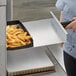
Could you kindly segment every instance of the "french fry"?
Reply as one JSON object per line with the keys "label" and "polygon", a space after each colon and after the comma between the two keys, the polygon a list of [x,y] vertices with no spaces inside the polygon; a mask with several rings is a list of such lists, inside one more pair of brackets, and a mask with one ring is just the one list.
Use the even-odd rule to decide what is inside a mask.
{"label": "french fry", "polygon": [[22,29],[21,28],[17,28],[17,25],[11,25],[13,26],[8,25],[6,28],[6,45],[7,49],[8,47],[12,48],[20,46],[26,45],[31,43],[31,39],[32,37],[31,36],[26,33],[28,32],[26,32]]}

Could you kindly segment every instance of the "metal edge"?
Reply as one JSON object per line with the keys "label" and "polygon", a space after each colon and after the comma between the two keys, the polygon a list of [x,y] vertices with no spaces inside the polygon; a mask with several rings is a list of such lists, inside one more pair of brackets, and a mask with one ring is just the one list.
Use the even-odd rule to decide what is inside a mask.
{"label": "metal edge", "polygon": [[57,22],[62,29],[65,33],[66,34],[68,34],[61,24],[56,17],[52,11],[50,11],[50,13],[52,16]]}

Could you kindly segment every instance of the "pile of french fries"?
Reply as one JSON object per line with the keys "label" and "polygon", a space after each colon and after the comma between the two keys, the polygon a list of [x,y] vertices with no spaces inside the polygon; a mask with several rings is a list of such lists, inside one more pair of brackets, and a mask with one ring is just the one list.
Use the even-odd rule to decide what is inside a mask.
{"label": "pile of french fries", "polygon": [[17,25],[10,25],[12,26],[8,25],[6,27],[6,45],[7,49],[8,47],[12,48],[21,46],[26,45],[31,43],[31,39],[32,37],[31,36],[26,33],[28,32],[25,32],[22,28],[18,28]]}

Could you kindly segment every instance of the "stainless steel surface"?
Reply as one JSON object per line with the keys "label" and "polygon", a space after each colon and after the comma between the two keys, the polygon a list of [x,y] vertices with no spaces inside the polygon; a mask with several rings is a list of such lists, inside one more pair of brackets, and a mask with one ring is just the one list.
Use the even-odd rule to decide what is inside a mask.
{"label": "stainless steel surface", "polygon": [[0,76],[6,76],[6,50],[5,52],[6,48],[5,50],[5,45],[0,45]]}
{"label": "stainless steel surface", "polygon": [[56,72],[51,73],[53,72],[48,72],[38,73],[27,75],[24,76],[67,76],[66,73],[58,62],[52,53],[47,47],[42,47],[45,48],[46,53],[55,66]]}
{"label": "stainless steel surface", "polygon": [[58,24],[54,18],[49,18],[51,19],[45,19],[34,21],[25,22],[23,23],[24,25],[27,29],[33,38],[34,42],[34,47],[38,47],[42,46],[51,45],[59,43],[64,42],[66,37],[66,33],[64,29],[65,28],[63,28]]}
{"label": "stainless steel surface", "polygon": [[[45,51],[46,53],[52,62],[53,62],[54,65],[55,65],[55,69],[57,70],[54,72],[49,71],[49,72],[41,72],[41,73],[28,74],[28,75],[24,75],[24,76],[67,76],[66,73],[64,70],[58,62],[51,51],[51,50],[46,47],[41,47],[42,51]],[[25,49],[25,53],[28,53],[27,55],[30,53],[30,51],[32,52],[33,50],[34,49],[35,52],[34,53],[36,53],[37,51],[40,51],[40,50],[36,50],[36,48],[35,49],[33,48],[32,50],[27,50]],[[11,59],[11,56],[13,56],[14,57],[13,55],[11,55],[13,53],[9,54],[10,57],[8,58]],[[44,64],[46,63],[46,61],[44,61]],[[38,65],[36,64],[33,66]],[[14,64],[12,67],[15,66]],[[17,66],[15,68],[20,66]],[[13,63],[12,64],[9,64],[12,65]],[[37,58],[37,59],[39,59]],[[21,62],[19,64],[20,64]],[[25,64],[23,63],[23,64]],[[18,68],[16,70],[17,70]],[[39,48],[38,49],[39,49]],[[23,50],[22,50],[23,51]],[[55,50],[56,51],[56,50]],[[16,52],[16,51],[15,51]],[[15,53],[16,54],[16,53]],[[10,55],[11,55],[11,56]],[[34,57],[34,56],[33,57]],[[15,58],[14,58],[15,59]],[[45,59],[44,59],[45,60]],[[10,61],[11,61],[11,60]],[[16,61],[17,62],[17,61]],[[11,63],[11,62],[10,62]],[[41,65],[41,64],[40,64]],[[9,66],[9,65],[8,65]],[[37,66],[36,66],[37,67]],[[12,69],[12,68],[11,68]]]}
{"label": "stainless steel surface", "polygon": [[5,40],[6,36],[5,38],[5,33],[6,19],[6,0],[0,0],[0,76],[6,76],[6,61],[7,57],[6,54],[6,50],[5,46],[7,45],[5,45],[6,41]]}
{"label": "stainless steel surface", "polygon": [[58,62],[62,67],[64,70],[65,71],[66,71],[65,68],[64,64],[63,51],[63,46],[62,48],[60,44],[54,44],[56,45],[52,45],[50,46],[49,44],[48,48],[52,53]]}
{"label": "stainless steel surface", "polygon": [[6,19],[6,8],[7,7],[3,6],[1,7],[0,8],[0,19],[1,17],[0,22],[0,45],[5,45],[5,31]]}
{"label": "stainless steel surface", "polygon": [[[14,74],[17,75],[22,73],[26,73],[24,74],[28,73],[26,72],[30,73],[30,70],[32,74],[33,72],[41,70],[46,71],[48,69],[53,71],[54,69],[54,65],[49,58],[45,52],[45,48],[40,47],[40,48],[25,49],[10,51],[9,50],[7,54],[8,54],[7,58],[8,56],[7,66],[7,70],[9,75],[7,76],[10,76]],[[46,69],[43,69],[44,68]]]}
{"label": "stainless steel surface", "polygon": [[[34,47],[33,48],[29,48],[28,51],[31,51],[32,52],[33,49],[35,49],[37,51],[35,47],[41,47],[45,45],[46,46],[46,45],[52,45],[52,46],[55,46],[53,44],[61,43],[62,42],[65,41],[65,38],[64,39],[60,38],[61,35],[64,35],[65,36],[66,35],[66,31],[62,27],[61,28],[59,24],[58,25],[54,18],[50,18],[50,19],[43,19],[43,20],[38,20],[38,21],[30,21],[30,22],[25,22],[25,23],[23,23],[25,25],[30,34],[33,36],[33,40],[36,41],[34,44]],[[10,66],[11,67],[10,65],[12,65],[12,63],[16,63],[17,64],[15,67],[16,68],[16,66],[19,67],[19,66],[17,66],[18,64],[16,63],[16,60],[19,60],[17,59],[14,61],[13,62],[11,61],[11,62],[9,62],[10,59],[12,60],[15,59],[14,57],[16,57],[16,56],[14,56],[14,54],[12,53],[19,54],[20,51],[21,53],[28,50],[27,49],[15,50],[15,51],[13,51],[12,52],[10,51],[10,52],[8,52],[8,66]],[[49,49],[45,47],[42,47],[45,48],[45,50],[50,50],[50,52],[49,52],[49,56],[51,56],[51,54],[50,53],[51,51],[54,51],[54,52],[52,52],[54,56],[56,54],[55,52],[59,49],[60,50],[58,47],[56,47],[56,46],[52,48],[51,46],[52,50],[50,48]],[[55,26],[59,26],[59,28],[58,27],[56,29]],[[61,34],[59,32],[61,30],[62,31]],[[56,24],[52,24],[56,22]],[[23,56],[23,55],[19,55],[19,56]],[[58,62],[61,60],[58,60],[59,58],[57,60],[58,60]],[[53,22],[51,25],[51,22]],[[40,41],[38,41],[40,39]],[[53,41],[52,39],[54,39]],[[52,35],[52,34],[54,34]],[[37,36],[39,36],[37,37]],[[18,57],[20,59],[20,58]],[[23,60],[21,59],[21,60]],[[14,67],[12,66],[12,67]],[[13,69],[11,68],[11,69]],[[62,69],[64,71],[64,70]],[[45,75],[46,76],[46,74]],[[59,31],[58,30],[59,30]],[[50,35],[51,34],[51,35]],[[59,35],[60,35],[60,36]],[[57,38],[57,39],[56,39]],[[37,41],[36,40],[37,40]],[[55,41],[56,40],[56,41]],[[56,47],[56,48],[55,47]],[[56,49],[57,49],[57,50]],[[39,50],[40,51],[40,50]],[[30,52],[29,52],[30,53]],[[24,54],[24,53],[23,53]],[[58,54],[57,54],[58,55]],[[62,58],[62,57],[61,57]],[[11,59],[12,58],[12,59]],[[51,58],[50,58],[51,59]],[[45,60],[46,61],[46,60]],[[24,64],[24,63],[23,64]],[[15,65],[15,64],[14,64]],[[62,68],[62,67],[61,67]],[[9,70],[10,71],[10,70]],[[58,74],[59,74],[59,73]],[[61,74],[60,75],[61,75]]]}
{"label": "stainless steel surface", "polygon": [[7,0],[6,13],[6,20],[9,21],[13,19],[13,0]]}
{"label": "stainless steel surface", "polygon": [[0,0],[0,6],[6,5],[6,0]]}
{"label": "stainless steel surface", "polygon": [[[6,39],[5,34],[6,18],[6,6],[4,5],[0,5],[0,76],[6,76],[6,53],[5,42],[6,44],[5,37]],[[0,0],[1,3],[4,4],[5,4],[4,1],[6,0]]]}
{"label": "stainless steel surface", "polygon": [[[66,36],[67,32],[66,31],[60,23],[59,21],[52,11],[50,11],[50,13],[52,16],[54,20],[52,20],[52,25],[57,25],[55,26],[54,27],[58,33],[59,35],[60,38],[60,34],[63,41],[66,41]],[[63,30],[60,30],[61,29]],[[63,31],[64,31],[64,32],[63,33]],[[61,34],[62,33],[64,34]]]}

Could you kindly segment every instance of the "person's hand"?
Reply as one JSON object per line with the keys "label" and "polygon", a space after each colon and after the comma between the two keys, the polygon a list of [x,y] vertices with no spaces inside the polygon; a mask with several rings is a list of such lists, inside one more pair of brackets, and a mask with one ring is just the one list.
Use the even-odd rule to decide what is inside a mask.
{"label": "person's hand", "polygon": [[76,17],[74,17],[72,22],[65,27],[65,29],[71,29],[76,30]]}
{"label": "person's hand", "polygon": [[73,21],[76,20],[76,17],[73,17],[72,21],[73,19]]}
{"label": "person's hand", "polygon": [[63,44],[63,42],[58,44],[60,45],[58,46],[63,47],[64,42]]}

